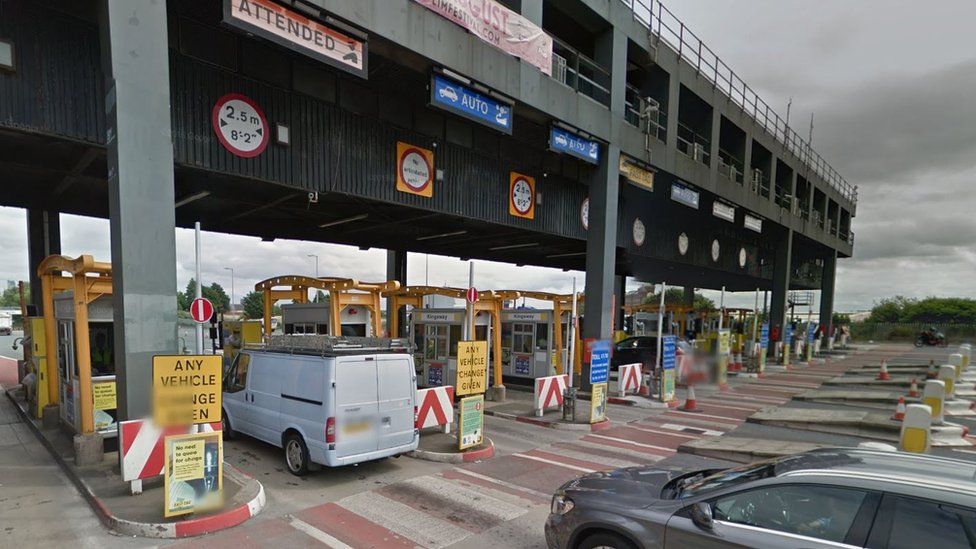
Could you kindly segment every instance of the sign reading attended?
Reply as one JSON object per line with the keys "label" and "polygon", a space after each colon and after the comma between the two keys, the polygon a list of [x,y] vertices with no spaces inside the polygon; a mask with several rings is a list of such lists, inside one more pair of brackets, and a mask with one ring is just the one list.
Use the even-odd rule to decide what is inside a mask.
{"label": "sign reading attended", "polygon": [[[365,35],[338,23],[327,25],[310,19],[306,14],[296,12],[269,0],[224,0],[223,22],[230,26],[258,36],[299,53],[341,69],[363,78],[367,78],[367,44]],[[251,62],[245,58],[243,62]]]}
{"label": "sign reading attended", "polygon": [[153,420],[158,427],[167,427],[200,423],[217,422],[221,421],[221,404],[222,388],[221,357],[217,355],[155,355],[153,359]]}
{"label": "sign reading attended", "polygon": [[462,398],[459,403],[459,415],[460,415],[458,432],[459,450],[463,450],[472,447],[480,445],[483,441],[484,435],[483,423],[484,405],[484,395],[477,395]]}
{"label": "sign reading attended", "polygon": [[487,383],[487,362],[488,346],[486,341],[459,341],[457,352],[457,383],[455,394],[461,396],[475,394],[482,394],[486,391]]}
{"label": "sign reading attended", "polygon": [[222,431],[169,436],[164,438],[164,516],[169,517],[212,509],[222,505]]}

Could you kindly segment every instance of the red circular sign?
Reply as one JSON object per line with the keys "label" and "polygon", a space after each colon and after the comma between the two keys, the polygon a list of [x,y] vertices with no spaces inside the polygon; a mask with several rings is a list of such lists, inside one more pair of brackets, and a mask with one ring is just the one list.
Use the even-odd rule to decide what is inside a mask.
{"label": "red circular sign", "polygon": [[419,148],[413,147],[404,149],[398,159],[398,172],[403,183],[415,193],[420,193],[426,190],[434,180],[434,171],[425,154]]}
{"label": "red circular sign", "polygon": [[472,287],[467,290],[466,294],[466,298],[467,302],[472,303],[472,304],[478,301],[479,293],[477,289]]}
{"label": "red circular sign", "polygon": [[213,315],[214,311],[214,307],[210,300],[202,297],[193,300],[190,307],[190,313],[193,320],[199,323],[204,323],[209,322]]}
{"label": "red circular sign", "polygon": [[264,151],[268,143],[270,135],[267,119],[258,105],[251,99],[243,95],[235,93],[229,93],[218,99],[212,110],[212,121],[213,129],[220,142],[228,151],[237,156],[247,158],[255,157]]}

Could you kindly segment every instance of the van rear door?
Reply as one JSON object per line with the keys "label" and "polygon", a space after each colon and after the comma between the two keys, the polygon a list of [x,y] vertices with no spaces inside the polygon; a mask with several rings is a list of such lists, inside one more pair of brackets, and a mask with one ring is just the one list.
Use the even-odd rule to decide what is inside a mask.
{"label": "van rear door", "polygon": [[377,371],[377,385],[379,421],[379,450],[410,444],[414,437],[414,408],[416,396],[416,380],[414,368],[407,356],[380,355],[376,357]]}
{"label": "van rear door", "polygon": [[335,401],[336,433],[335,446],[336,456],[340,458],[378,450],[377,418],[378,414],[377,397],[377,362],[374,356],[340,356],[335,359]]}

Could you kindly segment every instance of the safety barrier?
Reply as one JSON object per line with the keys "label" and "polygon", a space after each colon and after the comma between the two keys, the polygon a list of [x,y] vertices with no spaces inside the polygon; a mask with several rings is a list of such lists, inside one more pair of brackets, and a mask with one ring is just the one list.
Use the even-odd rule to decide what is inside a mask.
{"label": "safety barrier", "polygon": [[564,392],[568,384],[568,376],[564,374],[560,375],[536,378],[534,389],[534,408],[536,416],[542,417],[544,410],[553,407],[561,408],[563,404],[563,398]]}
{"label": "safety barrier", "polygon": [[417,430],[437,426],[442,427],[444,433],[449,433],[451,425],[454,421],[454,409],[453,405],[454,395],[454,386],[440,386],[432,388],[418,389],[416,395],[417,409],[415,423]]}
{"label": "safety barrier", "polygon": [[[141,480],[154,477],[162,474],[164,466],[164,440],[166,436],[186,434],[192,431],[185,426],[181,426],[169,428],[160,428],[153,424],[151,420],[136,420],[124,421],[119,424],[120,465],[123,481],[131,482],[133,493],[141,493]],[[221,424],[218,422],[201,424],[199,432],[221,431]]]}
{"label": "safety barrier", "polygon": [[637,363],[618,366],[618,380],[619,396],[623,397],[627,391],[632,391],[636,394],[639,394],[642,384],[642,377],[641,373],[642,363]]}
{"label": "safety barrier", "polygon": [[948,358],[948,364],[952,365],[955,369],[954,374],[957,381],[961,378],[962,374],[963,366],[963,355],[959,353],[951,353]]}
{"label": "safety barrier", "polygon": [[925,383],[922,403],[926,405],[930,410],[932,423],[941,425],[944,421],[944,404],[946,387],[944,382],[939,380],[929,380]]}
{"label": "safety barrier", "polygon": [[920,453],[928,453],[931,448],[931,428],[933,411],[928,405],[918,404],[907,405],[902,425],[899,442],[899,450],[907,452]]}

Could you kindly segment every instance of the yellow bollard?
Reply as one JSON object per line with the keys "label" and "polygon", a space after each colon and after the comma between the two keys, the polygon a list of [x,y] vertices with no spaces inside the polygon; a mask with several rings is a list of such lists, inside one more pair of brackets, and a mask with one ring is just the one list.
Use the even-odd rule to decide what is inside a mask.
{"label": "yellow bollard", "polygon": [[954,391],[955,381],[957,377],[956,372],[957,368],[953,365],[947,364],[939,366],[938,373],[938,380],[943,381],[945,385],[945,391],[944,396],[945,400],[952,400],[954,397]]}
{"label": "yellow bollard", "polygon": [[922,403],[930,408],[932,423],[940,425],[944,422],[945,383],[940,380],[929,380],[925,382]]}
{"label": "yellow bollard", "polygon": [[899,450],[907,452],[920,453],[928,453],[931,448],[931,436],[932,410],[929,406],[921,404],[913,404],[907,406],[899,440]]}

